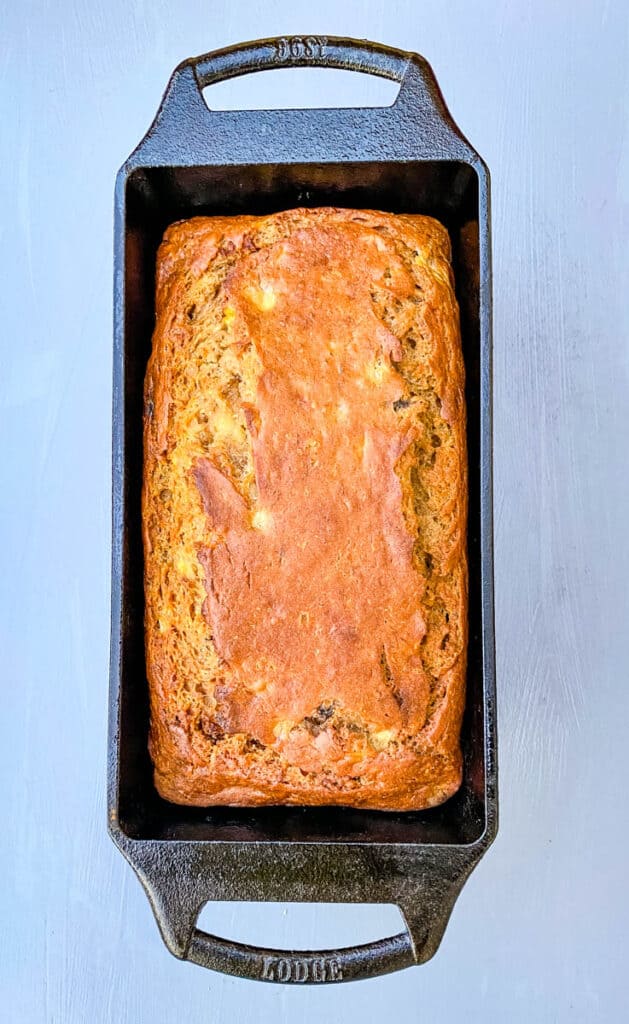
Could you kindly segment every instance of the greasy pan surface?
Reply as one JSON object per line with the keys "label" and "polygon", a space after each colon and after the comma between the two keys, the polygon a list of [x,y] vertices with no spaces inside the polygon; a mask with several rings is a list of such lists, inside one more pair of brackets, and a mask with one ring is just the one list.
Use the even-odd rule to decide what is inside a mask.
{"label": "greasy pan surface", "polygon": [[[151,130],[120,171],[116,189],[115,280],[113,587],[109,768],[109,831],[146,887],[166,943],[173,954],[230,973],[271,981],[323,982],[365,977],[425,961],[435,952],[461,885],[495,835],[497,820],[491,492],[489,199],[487,169],[450,119],[431,72],[422,58],[370,44],[312,39],[262,41],[183,63],[175,72]],[[469,495],[468,553],[470,576],[467,702],[462,737],[464,776],[460,791],[442,806],[422,813],[391,814],[336,808],[189,808],[166,803],[155,792],[147,747],[148,699],[144,653],[141,519],[142,391],[154,320],[154,255],[167,224],[194,215],[258,214],[295,207],[328,205],[428,214],[441,220],[450,231],[461,316],[466,379]],[[208,899],[394,902],[402,908],[409,932],[357,949],[296,954],[254,949],[208,936],[194,928],[200,908]],[[392,108],[234,112],[207,111],[200,89],[213,81],[260,68],[301,64],[353,68],[401,80],[400,95]]]}

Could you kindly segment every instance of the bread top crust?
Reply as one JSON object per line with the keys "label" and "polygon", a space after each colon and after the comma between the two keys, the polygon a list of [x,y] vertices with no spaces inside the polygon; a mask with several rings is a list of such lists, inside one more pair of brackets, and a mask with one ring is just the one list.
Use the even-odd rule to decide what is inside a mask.
{"label": "bread top crust", "polygon": [[194,803],[243,802],[349,803],[381,807],[427,806],[448,796],[461,779],[458,745],[466,648],[465,472],[463,368],[447,231],[431,218],[331,209],[290,211],[266,217],[198,218],[169,227],[158,255],[156,331],[146,381],[144,509],[147,661],[152,709],[151,745],[158,789],[169,799]]}

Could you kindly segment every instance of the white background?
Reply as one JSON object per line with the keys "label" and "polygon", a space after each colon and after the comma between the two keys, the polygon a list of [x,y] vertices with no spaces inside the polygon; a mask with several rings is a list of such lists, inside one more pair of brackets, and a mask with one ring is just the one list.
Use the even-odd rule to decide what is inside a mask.
{"label": "white background", "polygon": [[[3,818],[0,993],[5,1021],[70,1024],[198,1022],[405,1021],[530,1024],[627,1020],[627,767],[629,581],[628,196],[629,18],[624,0],[506,0],[254,2],[173,0],[41,0],[3,5],[0,54],[1,468],[0,511]],[[141,886],[105,834],[105,778],[109,597],[112,197],[115,172],[149,125],[171,70],[182,58],[244,39],[293,33],[349,34],[418,50],[431,62],[456,120],[492,171],[495,281],[495,422],[497,642],[500,713],[501,829],[498,840],[462,892],[439,953],[431,964],[382,979],[322,989],[269,986],[229,979],[174,960],[162,944]],[[297,945],[360,941],[397,928],[391,909],[206,910],[205,923],[234,937]],[[392,97],[377,83],[331,73],[328,82],[299,71],[220,87],[235,104],[308,104],[317,88],[325,104]]]}

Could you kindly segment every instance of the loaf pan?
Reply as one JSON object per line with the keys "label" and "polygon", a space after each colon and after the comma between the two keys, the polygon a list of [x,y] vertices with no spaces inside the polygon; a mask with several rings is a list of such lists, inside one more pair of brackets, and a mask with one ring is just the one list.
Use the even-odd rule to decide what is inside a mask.
{"label": "loaf pan", "polygon": [[[422,57],[368,42],[336,38],[296,37],[251,42],[184,61],[174,71],[151,129],[120,170],[115,189],[112,636],[111,644],[108,791],[109,832],[146,889],[166,946],[175,956],[231,975],[282,983],[335,983],[373,976],[425,962],[435,953],[460,888],[497,833],[497,801],[492,541],[491,442],[491,317],[489,179],[487,168],[453,122],[430,68]],[[470,630],[466,712],[463,726],[464,776],[461,790],[441,807],[418,813],[382,813],[343,808],[188,808],[164,802],[154,789],[147,743],[149,710],[143,634],[143,560],[141,530],[142,392],[154,321],[155,252],[168,223],[195,215],[261,214],[295,207],[327,205],[430,214],[448,226],[453,246],[467,380],[469,499]],[[262,949],[208,934],[195,927],[200,910],[209,900],[395,903],[400,907],[407,930],[363,946],[321,951]],[[400,82],[399,96],[391,107],[254,111],[210,111],[201,92],[207,85],[249,72],[303,65],[367,72]]]}

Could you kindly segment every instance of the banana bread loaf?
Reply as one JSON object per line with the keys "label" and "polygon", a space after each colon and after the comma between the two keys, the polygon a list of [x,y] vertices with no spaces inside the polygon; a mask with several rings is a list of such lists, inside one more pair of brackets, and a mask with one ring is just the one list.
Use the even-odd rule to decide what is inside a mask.
{"label": "banana bread loaf", "polygon": [[168,228],[157,257],[156,324],[145,386],[143,521],[145,554],[146,654],[151,706],[150,747],[158,792],[169,801],[193,805],[336,804],[387,810],[413,810],[439,804],[455,792],[461,781],[460,725],[463,708],[467,634],[466,471],[464,372],[447,230],[431,217],[321,207],[262,216],[194,218]]}

